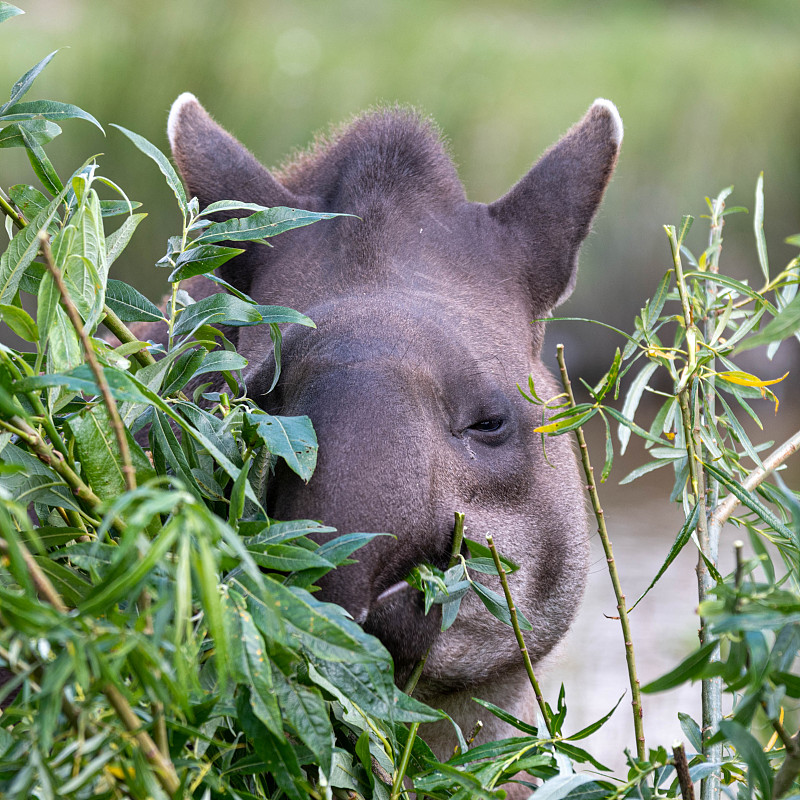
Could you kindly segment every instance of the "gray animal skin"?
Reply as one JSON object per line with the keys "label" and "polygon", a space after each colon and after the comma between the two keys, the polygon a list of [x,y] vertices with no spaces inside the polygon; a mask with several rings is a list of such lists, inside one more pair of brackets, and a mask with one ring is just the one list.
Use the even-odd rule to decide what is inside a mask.
{"label": "gray animal skin", "polygon": [[[534,627],[525,639],[535,666],[564,635],[581,601],[587,566],[588,533],[581,478],[567,437],[541,442],[542,411],[522,398],[518,389],[532,373],[539,397],[551,397],[561,391],[540,360],[545,317],[570,294],[575,283],[578,253],[615,166],[622,137],[622,122],[612,102],[601,100],[504,196],[492,204],[470,202],[434,126],[412,111],[394,108],[367,112],[279,172],[267,171],[246,149],[212,120],[193,95],[183,94],[173,104],[167,128],[173,153],[189,191],[204,205],[222,199],[354,214],[282,234],[270,249],[256,244],[220,269],[221,276],[262,303],[292,306],[314,319],[317,331],[290,325],[283,339],[283,373],[276,391],[265,395],[275,367],[268,335],[261,327],[234,329],[239,350],[250,362],[246,377],[249,393],[273,413],[310,416],[319,438],[319,465],[308,485],[280,466],[268,488],[268,513],[278,519],[319,518],[340,531],[389,531],[356,553],[359,563],[335,571],[321,581],[321,596],[342,605],[392,652],[400,686],[423,653],[432,648],[415,696],[444,709],[467,731],[482,718],[482,740],[514,734],[470,699],[477,695],[524,719],[535,720],[535,702],[512,630],[496,621],[473,595],[465,599],[454,627],[440,634],[440,613],[423,614],[421,595],[402,581],[422,561],[446,568],[451,549],[454,510],[466,513],[467,535],[480,540],[491,532],[500,551],[522,566],[510,579],[514,599]],[[448,723],[438,723],[422,733],[440,758],[450,757],[455,740]],[[213,285],[201,278],[190,289],[195,298],[213,291]]]}

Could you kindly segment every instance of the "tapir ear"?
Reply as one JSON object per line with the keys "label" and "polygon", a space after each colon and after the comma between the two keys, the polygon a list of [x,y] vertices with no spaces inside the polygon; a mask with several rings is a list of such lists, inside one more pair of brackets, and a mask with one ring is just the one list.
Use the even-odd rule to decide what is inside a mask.
{"label": "tapir ear", "polygon": [[566,299],[573,290],[577,274],[577,257],[579,248],[586,236],[615,166],[623,134],[622,120],[614,104],[607,100],[597,99],[582,120],[540,158],[530,171],[504,196],[489,206],[489,210],[513,240],[521,243],[530,274],[532,292],[537,312],[548,310]]}
{"label": "tapir ear", "polygon": [[218,200],[234,200],[270,206],[298,206],[295,196],[287,189],[240,143],[213,120],[193,94],[187,92],[180,95],[172,105],[168,120],[167,132],[173,155],[190,194],[198,198],[201,208]]}

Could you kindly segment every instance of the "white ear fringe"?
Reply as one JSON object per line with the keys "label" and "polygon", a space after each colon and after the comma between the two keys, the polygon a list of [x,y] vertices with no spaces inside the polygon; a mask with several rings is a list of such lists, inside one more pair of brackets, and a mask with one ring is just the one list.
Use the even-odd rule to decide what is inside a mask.
{"label": "white ear fringe", "polygon": [[183,92],[173,103],[170,110],[167,125],[167,134],[171,146],[174,150],[178,123],[181,111],[184,106],[191,102],[199,102],[194,94],[187,92]]}
{"label": "white ear fringe", "polygon": [[621,117],[614,103],[609,100],[602,98],[598,98],[593,102],[592,107],[600,106],[606,110],[611,118],[614,128],[614,133],[613,137],[616,145],[619,146],[623,139],[624,131]]}

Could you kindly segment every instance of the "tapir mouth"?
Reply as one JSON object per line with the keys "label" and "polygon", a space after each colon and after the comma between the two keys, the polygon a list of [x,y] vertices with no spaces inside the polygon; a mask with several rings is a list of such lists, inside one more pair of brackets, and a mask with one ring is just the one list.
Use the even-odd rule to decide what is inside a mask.
{"label": "tapir mouth", "polygon": [[415,567],[423,563],[433,563],[438,566],[450,559],[448,554],[442,554],[441,557],[408,559],[382,571],[373,584],[374,597],[360,622],[364,630],[380,638],[393,657],[395,666],[395,680],[401,687],[419,660],[423,658],[440,632],[441,618],[441,608],[436,604],[426,615],[424,607],[424,595],[405,580]]}

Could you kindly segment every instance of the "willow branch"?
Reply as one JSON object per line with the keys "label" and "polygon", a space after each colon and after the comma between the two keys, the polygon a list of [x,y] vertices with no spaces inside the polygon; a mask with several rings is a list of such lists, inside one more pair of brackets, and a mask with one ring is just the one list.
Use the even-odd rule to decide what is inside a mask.
{"label": "willow branch", "polygon": [[792,737],[788,741],[784,740],[786,747],[786,755],[784,761],[775,777],[773,788],[773,798],[779,798],[792,788],[794,782],[800,772],[800,731]]}
{"label": "willow branch", "polygon": [[10,217],[19,230],[27,225],[27,221],[22,214],[15,210],[2,190],[0,190],[0,209],[9,217]]}
{"label": "willow branch", "polygon": [[[752,491],[762,483],[780,466],[792,455],[800,449],[800,431],[798,431],[778,447],[762,462],[763,466],[756,469],[748,475],[742,485],[745,490]],[[709,526],[719,531],[730,517],[741,502],[735,495],[730,494],[714,509],[709,519]]]}
{"label": "willow branch", "polygon": [[133,466],[124,426],[102,368],[97,359],[80,315],[69,294],[60,271],[55,263],[47,233],[43,231],[39,236],[46,265],[53,278],[61,296],[63,304],[72,324],[81,340],[87,361],[94,375],[109,414],[122,461],[122,470],[128,492],[136,488],[135,470]]}
{"label": "willow branch", "polygon": [[[55,589],[47,576],[39,566],[23,542],[19,541],[16,545],[21,553],[26,568],[39,594],[54,608],[61,613],[67,613],[69,609]],[[9,553],[10,547],[5,539],[0,538],[0,552]]]}
{"label": "willow branch", "polygon": [[[106,328],[124,344],[138,341],[138,339],[112,309],[105,303],[103,310],[105,316],[102,321]],[[143,347],[141,350],[135,352],[133,355],[142,366],[145,366],[156,363],[155,359],[148,350]]]}
{"label": "willow branch", "polygon": [[510,616],[511,623],[523,660],[528,677],[532,687],[549,736],[553,737],[552,722],[537,679],[534,672],[528,649],[520,628],[515,605],[513,600],[505,571],[491,535],[487,533],[486,537],[488,546],[490,550],[500,579]]}
{"label": "willow branch", "polygon": [[694,800],[695,797],[693,784],[690,775],[684,748],[682,743],[678,741],[673,745],[673,753],[674,763],[679,782],[681,793],[683,800]]}
{"label": "willow branch", "polygon": [[[646,755],[640,683],[637,674],[631,629],[628,616],[625,596],[622,592],[622,588],[613,553],[611,541],[608,533],[603,510],[600,503],[593,471],[585,438],[581,426],[574,430],[579,446],[581,459],[589,493],[598,527],[598,533],[605,552],[609,573],[617,602],[620,623],[623,635],[628,673],[632,696],[632,711],[638,759],[644,760]],[[557,347],[557,355],[563,387],[569,401],[570,408],[574,408],[576,404],[564,357],[564,346],[560,343]]]}
{"label": "willow branch", "polygon": [[104,687],[103,691],[121,721],[128,731],[134,735],[145,758],[154,768],[156,776],[159,782],[169,795],[174,795],[180,788],[181,784],[171,760],[165,757],[148,733],[143,730],[139,719],[133,711],[122,693],[114,685],[109,683]]}

